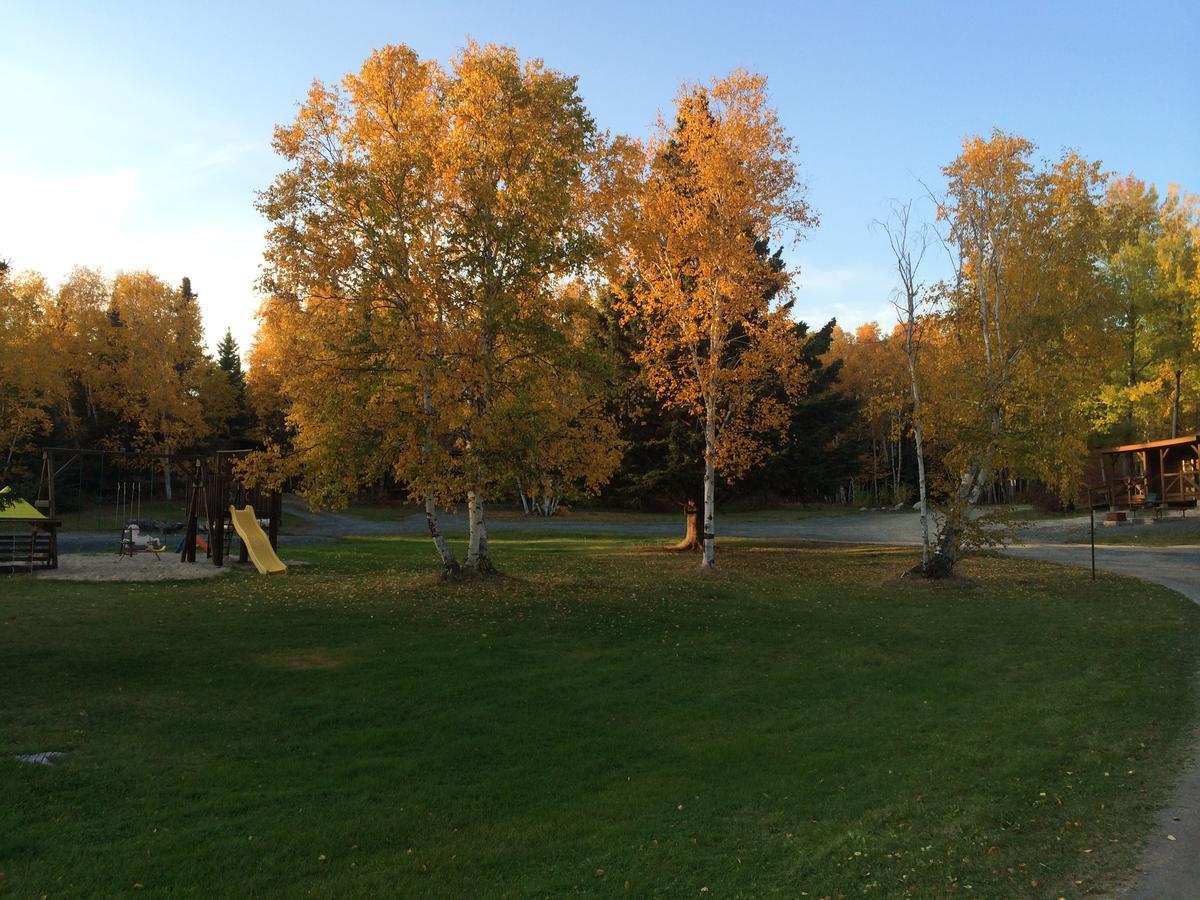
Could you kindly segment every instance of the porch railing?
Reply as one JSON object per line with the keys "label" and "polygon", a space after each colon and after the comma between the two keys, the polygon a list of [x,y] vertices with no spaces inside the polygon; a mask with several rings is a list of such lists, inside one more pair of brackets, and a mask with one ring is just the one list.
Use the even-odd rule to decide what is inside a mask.
{"label": "porch railing", "polygon": [[1088,486],[1088,497],[1092,507],[1134,508],[1171,503],[1200,502],[1200,471],[1180,471],[1171,473],[1165,473],[1160,477],[1149,477],[1142,475],[1114,478],[1102,484]]}

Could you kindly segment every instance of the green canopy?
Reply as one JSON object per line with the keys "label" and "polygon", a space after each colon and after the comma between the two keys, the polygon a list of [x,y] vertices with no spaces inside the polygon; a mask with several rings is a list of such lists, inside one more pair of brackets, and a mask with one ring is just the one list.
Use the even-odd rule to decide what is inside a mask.
{"label": "green canopy", "polygon": [[[21,520],[26,519],[43,519],[47,517],[26,501],[18,498],[15,502],[9,502],[0,507],[0,520],[11,519]],[[11,489],[7,486],[0,489],[0,494],[7,495],[11,494]]]}

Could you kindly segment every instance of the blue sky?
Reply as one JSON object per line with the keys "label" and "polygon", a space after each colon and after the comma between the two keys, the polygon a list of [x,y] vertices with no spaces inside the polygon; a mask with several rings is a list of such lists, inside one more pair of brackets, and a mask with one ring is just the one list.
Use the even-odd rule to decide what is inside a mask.
{"label": "blue sky", "polygon": [[891,262],[884,239],[867,228],[892,198],[920,195],[917,177],[934,184],[966,135],[1000,127],[1032,138],[1048,158],[1071,146],[1111,170],[1200,191],[1200,3],[819,3],[382,3],[58,3],[0,0],[0,84],[6,85],[0,117],[0,256],[58,279],[75,263],[115,270],[144,267],[173,282],[189,274],[201,297],[210,342],[231,325],[244,346],[254,333],[255,289],[263,227],[252,202],[279,167],[268,146],[274,124],[289,119],[312,79],[336,80],[383,43],[405,42],[423,56],[445,60],[470,36],[480,41],[505,43],[579,78],[580,90],[602,129],[644,135],[681,85],[744,66],[768,75],[773,100],[794,139],[820,224],[790,255],[800,274],[796,309],[811,324],[836,316],[848,327],[873,318],[890,323]]}

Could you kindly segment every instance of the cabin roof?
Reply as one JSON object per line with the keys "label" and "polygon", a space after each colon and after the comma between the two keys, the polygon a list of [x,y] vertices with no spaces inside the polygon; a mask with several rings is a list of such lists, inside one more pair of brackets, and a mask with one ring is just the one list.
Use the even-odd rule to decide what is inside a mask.
{"label": "cabin roof", "polygon": [[1193,444],[1200,444],[1200,434],[1193,434],[1170,439],[1134,444],[1124,445],[1111,448],[1100,448],[1100,453],[1113,455],[1138,451]]}

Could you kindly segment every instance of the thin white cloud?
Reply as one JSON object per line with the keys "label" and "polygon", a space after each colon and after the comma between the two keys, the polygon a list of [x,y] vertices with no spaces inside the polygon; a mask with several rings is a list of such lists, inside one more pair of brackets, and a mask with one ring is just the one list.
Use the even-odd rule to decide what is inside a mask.
{"label": "thin white cloud", "polygon": [[876,274],[871,271],[860,267],[844,267],[823,269],[809,265],[801,265],[798,281],[802,290],[825,292],[827,291],[840,292],[863,287],[873,283]]}
{"label": "thin white cloud", "polygon": [[894,316],[889,305],[889,297],[893,285],[890,271],[870,266],[842,266],[826,267],[801,261],[795,291],[795,316],[817,328],[832,317],[836,317],[840,325],[849,329],[873,320],[888,328]]}

